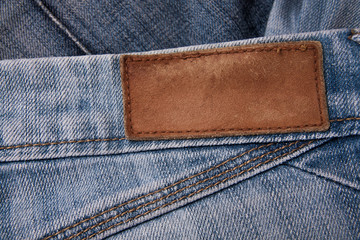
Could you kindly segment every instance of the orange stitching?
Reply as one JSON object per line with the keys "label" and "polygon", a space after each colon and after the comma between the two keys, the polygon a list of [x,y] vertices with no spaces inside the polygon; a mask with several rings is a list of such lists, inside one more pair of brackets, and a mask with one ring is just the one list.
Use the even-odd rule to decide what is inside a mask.
{"label": "orange stitching", "polygon": [[[177,59],[182,59],[184,60],[192,58],[198,58],[215,55],[226,54],[240,53],[249,52],[254,52],[271,51],[275,51],[277,52],[279,48],[282,50],[288,51],[297,50],[304,51],[304,50],[301,46],[299,47],[292,47],[290,48],[274,46],[275,47],[268,47],[264,47],[255,49],[256,48],[246,49],[242,49],[232,48],[227,51],[220,51],[215,50],[215,52],[207,53],[202,53],[196,52],[192,53],[190,52],[186,53],[186,52],[182,54],[182,56],[163,57],[159,57],[155,58],[152,56],[145,56],[137,55],[127,56],[130,60],[132,62],[156,61],[170,60]],[[307,49],[315,49],[314,47],[308,46],[307,45]],[[141,57],[141,59],[133,59],[137,57]]]}
{"label": "orange stitching", "polygon": [[88,221],[105,214],[109,212],[117,209],[121,207],[129,204],[133,202],[141,199],[155,194],[168,189],[184,182],[191,179],[211,171],[220,167],[229,162],[237,159],[253,151],[266,147],[273,145],[273,143],[268,143],[270,144],[265,144],[258,147],[253,148],[239,155],[232,158],[226,160],[221,163],[201,172],[198,173],[186,178],[176,182],[170,185],[165,187],[141,196],[137,198],[133,199],[104,211],[97,214],[93,216],[83,220],[77,223],[63,229],[55,233],[54,234],[43,239],[44,240],[54,237],[63,232],[67,230],[75,227],[83,223]]}
{"label": "orange stitching", "polygon": [[128,63],[127,65],[128,58],[126,58],[125,60],[124,58],[124,63],[125,67],[124,72],[125,73],[124,80],[125,84],[126,82],[127,91],[126,102],[128,110],[127,112],[128,114],[126,119],[129,121],[130,131],[130,133],[133,133],[133,129],[131,115],[131,108],[130,91],[130,85],[128,80],[129,78],[128,67]]}
{"label": "orange stitching", "polygon": [[319,124],[307,124],[303,125],[300,125],[288,127],[289,126],[280,127],[276,127],[262,128],[264,127],[258,128],[231,128],[225,129],[227,128],[220,129],[216,129],[200,130],[196,130],[176,131],[147,131],[149,132],[141,131],[135,133],[142,134],[163,133],[185,133],[183,132],[189,133],[193,133],[191,132],[198,133],[208,132],[223,131],[236,131],[243,130],[241,131],[254,130],[271,130],[284,129],[295,128],[308,127],[319,126]]}
{"label": "orange stitching", "polygon": [[184,199],[189,198],[194,195],[225,182],[235,177],[237,177],[243,174],[261,166],[270,162],[274,161],[279,158],[284,157],[314,142],[313,140],[303,144],[297,148],[287,153],[285,153],[281,155],[271,159],[269,159],[254,166],[244,170],[236,174],[234,174],[222,180],[191,193],[180,198],[174,200],[170,202],[157,207],[146,212],[133,217],[121,222],[115,224],[97,232],[83,239],[89,239],[95,236],[113,228],[146,215],[159,209],[166,207]]}
{"label": "orange stitching", "polygon": [[[30,147],[41,146],[57,145],[62,144],[77,143],[94,142],[109,141],[113,141],[126,140],[126,138],[122,137],[124,138],[118,138],[98,139],[94,139],[78,140],[62,141],[58,142],[40,143],[26,144],[22,145],[8,146],[4,146],[0,147],[0,150],[9,150],[13,149]],[[360,117],[349,117],[347,118],[330,120],[330,122],[337,122],[353,120],[360,120]]]}
{"label": "orange stitching", "polygon": [[[126,101],[127,105],[127,113],[128,125],[130,129],[130,133],[134,133],[133,129],[131,117],[131,108],[130,89],[129,85],[128,62],[136,62],[157,61],[177,59],[181,59],[186,60],[192,58],[199,58],[212,55],[216,55],[229,54],[250,52],[273,51],[278,51],[279,47],[277,46],[269,47],[265,46],[263,47],[259,47],[248,49],[237,49],[233,48],[227,51],[217,51],[209,53],[185,53],[181,56],[159,57],[155,58],[151,56],[147,58],[133,59],[139,56],[126,56],[124,63],[124,77],[123,81],[125,82],[127,89]],[[317,97],[319,108],[321,122],[317,124],[309,124],[293,126],[274,127],[264,128],[243,128],[219,129],[195,130],[171,131],[139,131],[135,132],[135,134],[141,135],[145,134],[170,133],[200,133],[222,131],[222,132],[235,131],[265,130],[290,129],[294,129],[306,127],[310,127],[321,126],[324,121],[321,108],[320,94],[318,84],[318,78],[316,74],[317,70],[317,61],[316,59],[317,55],[315,47],[309,46],[303,44],[299,47],[295,46],[287,48],[285,47],[280,47],[282,51],[283,50],[291,51],[292,50],[296,51],[296,50],[304,52],[310,49],[314,50],[314,65],[315,81],[317,93]]]}
{"label": "orange stitching", "polygon": [[275,153],[286,148],[291,146],[299,142],[300,141],[297,141],[278,148],[272,151],[265,153],[260,156],[253,158],[239,165],[208,178],[202,180],[177,190],[177,191],[170,193],[167,195],[149,202],[143,204],[116,215],[108,219],[98,223],[85,229],[85,230],[81,231],[74,235],[73,235],[65,240],[69,240],[82,234],[94,228],[102,225],[107,223],[108,222],[123,216],[126,214],[133,212],[139,209],[155,203],[163,200],[185,190],[196,186],[202,183],[212,180],[221,176],[225,174],[247,165],[270,154]]}
{"label": "orange stitching", "polygon": [[[313,51],[314,55],[314,70],[315,80],[317,95],[318,104],[320,115],[320,119],[321,121],[319,125],[322,125],[324,121],[324,118],[321,106],[320,94],[319,89],[319,79],[317,75],[318,70],[317,59],[317,51],[315,50]],[[306,51],[306,47],[307,46],[303,45],[301,47],[305,46],[305,50],[303,51]]]}
{"label": "orange stitching", "polygon": [[360,117],[347,117],[349,118],[337,119],[330,120],[330,122],[338,122],[352,120],[360,120]]}
{"label": "orange stitching", "polygon": [[55,145],[73,143],[79,143],[92,142],[111,141],[115,141],[124,140],[127,138],[109,138],[107,139],[94,139],[78,140],[62,141],[58,142],[40,143],[28,144],[12,146],[4,147],[0,147],[0,150],[14,149],[21,148],[39,146],[44,146]]}

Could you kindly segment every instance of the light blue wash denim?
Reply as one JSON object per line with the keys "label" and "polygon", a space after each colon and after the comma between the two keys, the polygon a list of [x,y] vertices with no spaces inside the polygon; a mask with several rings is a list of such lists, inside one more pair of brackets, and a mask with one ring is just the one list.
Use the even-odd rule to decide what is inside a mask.
{"label": "light blue wash denim", "polygon": [[[313,29],[288,24],[283,5],[287,1],[275,1],[266,29],[267,37],[146,52],[137,52],[133,54],[167,53],[275,42],[313,40],[322,42],[324,61],[323,66],[329,115],[331,123],[329,131],[185,140],[149,141],[129,141],[125,139],[124,130],[119,54],[8,60],[0,60],[0,239],[229,239],[360,239],[360,28],[325,30],[326,26],[312,24]],[[323,23],[338,27],[341,21],[329,21]],[[332,7],[341,6],[343,1],[331,1]],[[327,14],[336,16],[337,8]],[[360,21],[354,13],[354,25]],[[284,16],[279,20],[270,20],[277,16]]]}

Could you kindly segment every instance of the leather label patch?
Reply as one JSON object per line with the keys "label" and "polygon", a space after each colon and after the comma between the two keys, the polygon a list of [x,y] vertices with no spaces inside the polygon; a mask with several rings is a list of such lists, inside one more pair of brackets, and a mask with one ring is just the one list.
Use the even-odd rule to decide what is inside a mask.
{"label": "leather label patch", "polygon": [[274,43],[166,54],[146,55],[122,55],[121,60],[121,72],[125,118],[125,131],[127,139],[136,140],[177,139],[215,137],[258,134],[266,134],[317,131],[323,131],[329,128],[322,64],[322,48],[320,42],[312,41]]}

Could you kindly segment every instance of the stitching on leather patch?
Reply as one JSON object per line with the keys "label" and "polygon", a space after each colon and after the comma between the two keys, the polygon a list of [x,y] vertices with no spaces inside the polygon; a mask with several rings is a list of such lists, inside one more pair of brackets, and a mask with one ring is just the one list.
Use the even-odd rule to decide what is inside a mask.
{"label": "stitching on leather patch", "polygon": [[325,97],[325,86],[322,73],[322,51],[320,42],[309,41],[258,45],[170,54],[150,55],[125,55],[121,57],[121,71],[125,114],[124,115],[126,137],[131,140],[145,140],[211,137],[313,131],[323,131],[329,129],[329,123]]}
{"label": "stitching on leather patch", "polygon": [[[123,137],[120,138],[114,138],[94,139],[85,139],[75,140],[61,141],[55,142],[35,143],[31,143],[19,145],[7,146],[2,146],[1,145],[0,150],[10,150],[22,148],[36,147],[40,147],[54,145],[60,145],[77,143],[106,142],[119,141],[127,139]],[[346,117],[348,118],[334,119],[328,120],[331,122],[339,122],[356,120],[360,120],[360,117]]]}

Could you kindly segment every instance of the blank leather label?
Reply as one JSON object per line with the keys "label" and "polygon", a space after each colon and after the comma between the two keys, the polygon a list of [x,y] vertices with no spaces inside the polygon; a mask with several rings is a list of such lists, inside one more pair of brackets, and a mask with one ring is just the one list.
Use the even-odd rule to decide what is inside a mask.
{"label": "blank leather label", "polygon": [[329,122],[326,103],[325,86],[322,71],[322,48],[320,42],[310,41],[275,43],[167,54],[145,55],[122,55],[121,60],[121,72],[125,118],[125,129],[126,137],[131,140],[144,140],[200,138],[260,134],[289,133],[294,132],[323,131],[329,129]]}

